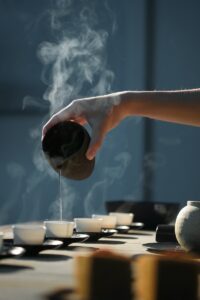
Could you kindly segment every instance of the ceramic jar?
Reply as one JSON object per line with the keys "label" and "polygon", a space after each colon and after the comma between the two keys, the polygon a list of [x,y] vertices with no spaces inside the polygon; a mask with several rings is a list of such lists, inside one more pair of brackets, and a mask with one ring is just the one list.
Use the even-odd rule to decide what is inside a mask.
{"label": "ceramic jar", "polygon": [[199,251],[200,249],[200,201],[187,201],[187,206],[181,209],[176,219],[175,226],[175,234],[179,244],[186,250],[189,251]]}

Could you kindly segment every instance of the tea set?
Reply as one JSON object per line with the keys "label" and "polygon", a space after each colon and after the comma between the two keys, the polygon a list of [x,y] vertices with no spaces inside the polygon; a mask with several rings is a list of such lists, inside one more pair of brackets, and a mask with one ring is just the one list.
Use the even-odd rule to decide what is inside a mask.
{"label": "tea set", "polygon": [[112,235],[117,232],[118,225],[131,225],[134,217],[133,213],[114,213],[114,212],[107,215],[98,215],[94,214],[89,218],[76,218],[72,221],[60,220],[46,220],[42,223],[28,223],[16,224],[12,226],[12,238],[8,238],[4,237],[3,233],[0,233],[0,257],[1,255],[1,251],[6,248],[20,248],[24,250],[21,254],[26,255],[35,255],[44,250],[53,249],[64,249],[70,244],[76,242],[95,242],[102,237],[107,237]]}

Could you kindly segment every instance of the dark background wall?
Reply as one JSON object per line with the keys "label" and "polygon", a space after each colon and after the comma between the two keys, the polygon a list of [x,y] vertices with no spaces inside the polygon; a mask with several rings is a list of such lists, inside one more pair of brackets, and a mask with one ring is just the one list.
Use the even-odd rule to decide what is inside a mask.
{"label": "dark background wall", "polygon": [[[1,138],[0,177],[0,224],[58,217],[58,177],[45,162],[41,153],[40,134],[42,125],[48,118],[49,102],[42,99],[47,87],[40,78],[44,67],[37,55],[39,45],[44,41],[59,43],[50,25],[49,11],[57,7],[58,1],[28,1],[0,0],[0,36],[1,40],[0,53],[0,134]],[[104,145],[97,157],[95,171],[89,179],[78,183],[63,178],[64,210],[64,217],[69,219],[75,216],[89,215],[94,212],[101,213],[105,211],[104,202],[109,199],[150,200],[179,202],[183,205],[189,199],[200,199],[199,185],[200,145],[198,128],[131,118],[125,121],[108,135]],[[198,12],[200,8],[200,1],[174,1],[170,0],[152,1],[130,0],[120,1],[108,0],[106,1],[71,1],[71,6],[77,13],[82,5],[96,5],[97,27],[109,32],[104,54],[107,58],[107,67],[113,71],[115,78],[112,84],[112,90],[173,89],[199,87],[200,64],[199,19]],[[82,96],[89,94],[90,90],[83,90]],[[70,14],[64,17],[71,20]],[[66,26],[71,26],[69,21]]]}
{"label": "dark background wall", "polygon": [[[155,39],[155,65],[154,69],[155,89],[175,89],[198,88],[200,75],[200,59],[199,55],[200,47],[199,33],[200,23],[198,12],[200,5],[199,1],[157,1],[156,10],[156,18],[155,22],[156,26]],[[200,162],[199,158],[200,144],[200,133],[198,128],[186,126],[155,122],[153,135],[154,145],[154,150],[164,158],[163,167],[158,168],[155,177],[153,195],[154,199],[160,199],[176,201],[177,200],[184,203],[189,199],[199,199],[200,195],[199,182],[200,175],[199,170]]]}

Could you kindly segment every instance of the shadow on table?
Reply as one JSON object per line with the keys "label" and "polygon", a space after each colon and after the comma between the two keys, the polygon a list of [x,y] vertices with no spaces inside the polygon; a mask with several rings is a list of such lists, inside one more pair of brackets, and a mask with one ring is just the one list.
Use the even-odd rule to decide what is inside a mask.
{"label": "shadow on table", "polygon": [[34,268],[29,266],[22,266],[11,264],[13,265],[9,264],[10,265],[6,264],[2,264],[1,262],[0,267],[0,273],[11,273],[27,270],[34,270]]}
{"label": "shadow on table", "polygon": [[147,232],[137,232],[131,231],[127,234],[130,234],[138,236],[152,236],[155,234],[153,233],[148,232],[150,233]]}
{"label": "shadow on table", "polygon": [[[102,240],[98,240],[94,242],[91,242],[97,244],[101,244],[114,245],[124,244],[127,242],[117,241],[112,241]],[[84,243],[90,243],[90,241],[87,242],[87,241]]]}
{"label": "shadow on table", "polygon": [[127,239],[133,240],[131,239],[135,240],[133,239],[138,239],[138,237],[134,237],[123,235],[118,235],[116,236],[111,236],[107,238],[112,239],[126,239],[129,240]]}
{"label": "shadow on table", "polygon": [[62,261],[71,259],[72,257],[70,256],[59,254],[40,253],[40,254],[33,256],[27,256],[29,255],[20,258],[20,260],[27,260],[44,261]]}
{"label": "shadow on table", "polygon": [[177,242],[156,242],[152,243],[146,243],[142,244],[145,248],[146,246],[146,251],[151,253],[168,254],[172,253],[174,254],[181,253],[185,253],[185,252]]}
{"label": "shadow on table", "polygon": [[84,250],[95,251],[100,249],[96,247],[92,247],[80,246],[67,246],[66,250],[70,250],[68,251],[75,250]]}

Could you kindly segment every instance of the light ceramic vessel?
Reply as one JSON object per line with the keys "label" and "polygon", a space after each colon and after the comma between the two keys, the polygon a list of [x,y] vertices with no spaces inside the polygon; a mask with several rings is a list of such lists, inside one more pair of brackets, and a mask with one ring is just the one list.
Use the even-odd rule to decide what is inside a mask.
{"label": "light ceramic vessel", "polygon": [[3,245],[3,239],[4,235],[3,232],[0,232],[0,253],[2,251]]}
{"label": "light ceramic vessel", "polygon": [[59,221],[54,220],[56,221],[45,221],[44,223],[46,227],[46,237],[52,237],[52,238],[56,237],[65,238],[70,237],[73,235],[74,223],[75,222],[63,221]]}
{"label": "light ceramic vessel", "polygon": [[132,213],[126,213],[114,212],[110,212],[109,215],[114,216],[116,216],[117,220],[117,225],[120,226],[126,225],[127,226],[131,225],[132,221],[133,223],[134,214]]}
{"label": "light ceramic vessel", "polygon": [[102,229],[102,219],[86,218],[76,218],[74,219],[75,223],[76,232],[100,232]]}
{"label": "light ceramic vessel", "polygon": [[180,210],[179,214],[177,216],[175,223],[175,234],[178,242],[185,250],[190,251],[194,250],[195,251],[199,251],[200,249],[200,201],[187,201],[187,206],[186,206]]}
{"label": "light ceramic vessel", "polygon": [[93,213],[92,218],[99,219],[99,218],[102,219],[102,228],[107,229],[114,229],[116,226],[117,221],[117,217],[116,216],[106,215],[98,215],[94,214]]}
{"label": "light ceramic vessel", "polygon": [[37,245],[42,244],[44,240],[45,236],[46,228],[44,225],[28,224],[17,224],[12,226],[13,231],[14,243],[14,244],[18,244]]}

